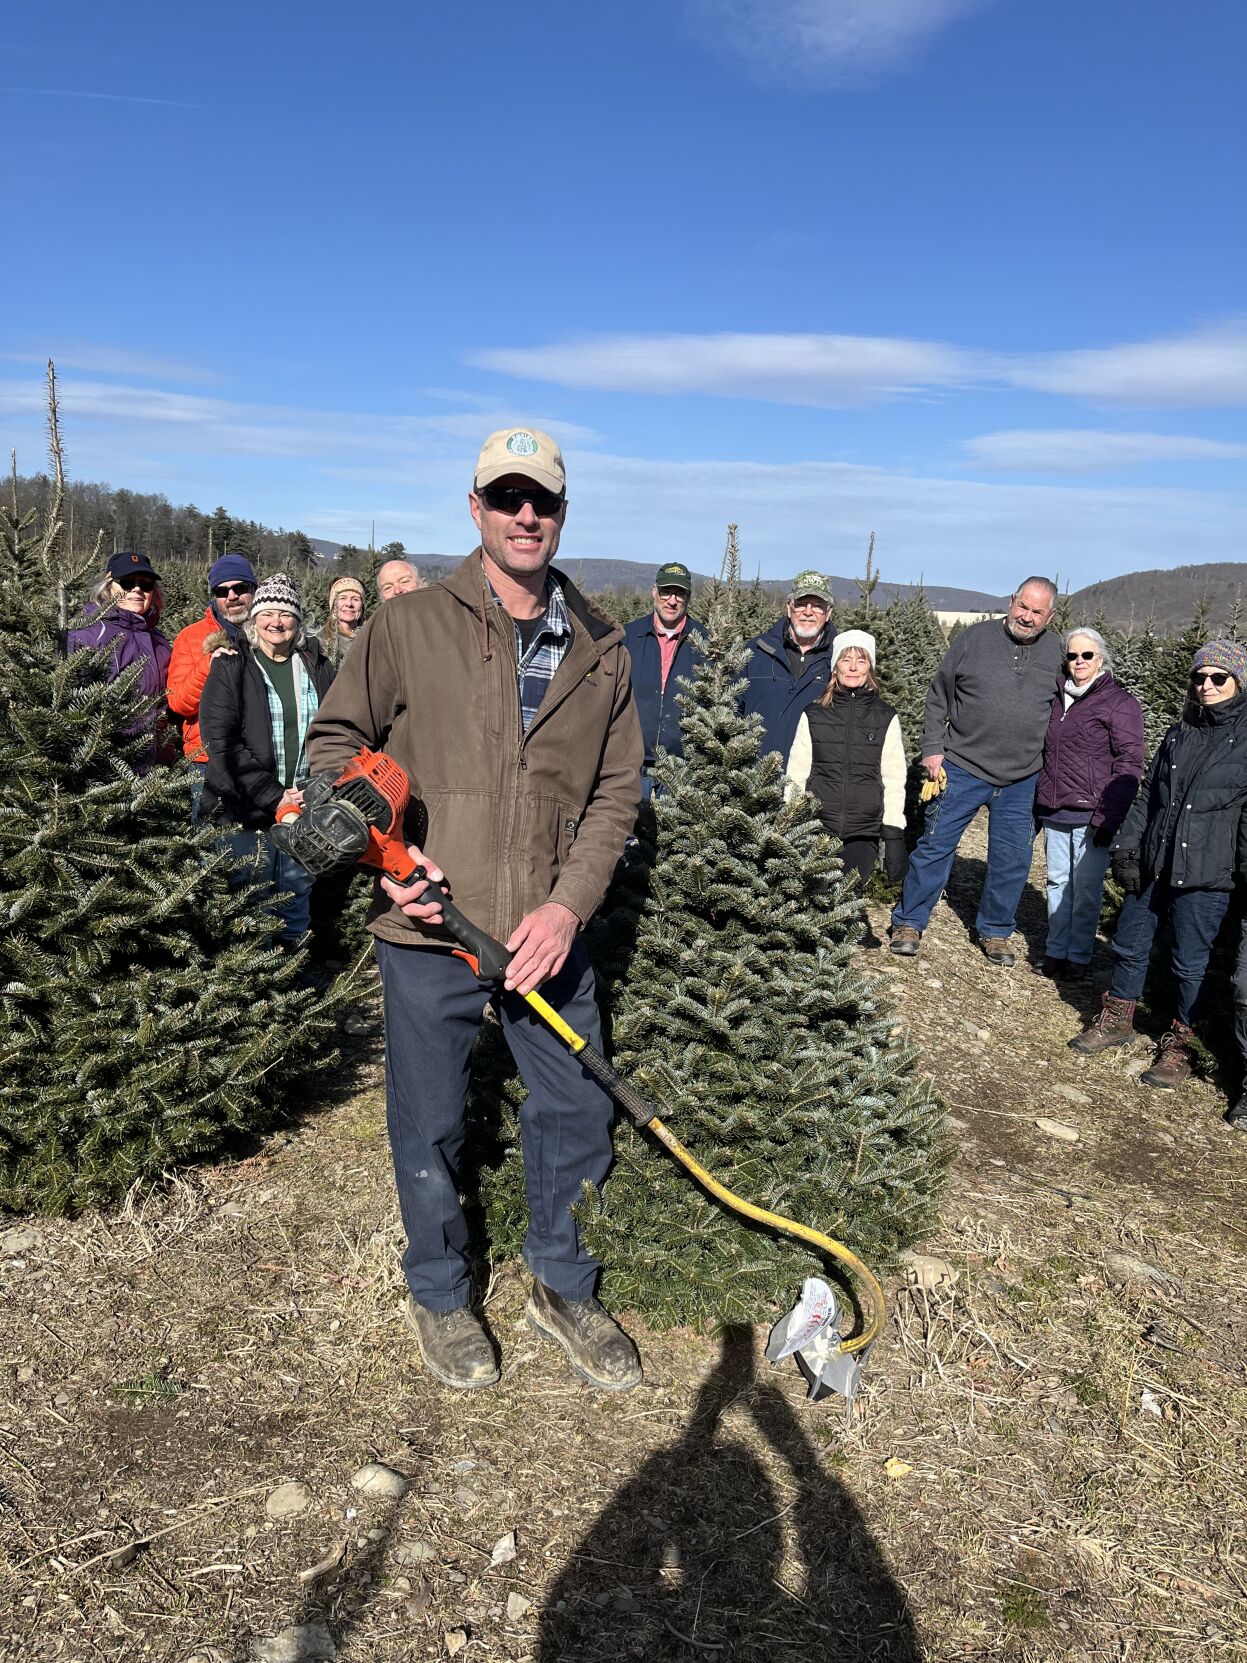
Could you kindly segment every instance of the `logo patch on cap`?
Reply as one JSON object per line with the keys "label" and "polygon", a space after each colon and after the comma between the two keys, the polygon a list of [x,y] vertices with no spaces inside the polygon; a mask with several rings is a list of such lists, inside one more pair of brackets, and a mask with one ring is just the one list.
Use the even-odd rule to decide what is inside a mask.
{"label": "logo patch on cap", "polygon": [[133,552],[130,556],[132,564],[139,564],[140,556]]}
{"label": "logo patch on cap", "polygon": [[537,440],[530,433],[521,431],[514,433],[507,438],[506,445],[507,451],[515,456],[530,457],[538,454],[539,446]]}

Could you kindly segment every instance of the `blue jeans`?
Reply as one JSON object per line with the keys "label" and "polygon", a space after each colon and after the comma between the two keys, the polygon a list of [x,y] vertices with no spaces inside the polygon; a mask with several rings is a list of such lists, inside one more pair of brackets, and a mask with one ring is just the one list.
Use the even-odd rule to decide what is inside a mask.
{"label": "blue jeans", "polygon": [[944,760],[948,783],[944,792],[926,805],[923,833],[913,851],[900,902],[892,915],[892,924],[923,930],[948,882],[960,838],[980,807],[988,806],[989,820],[986,872],[976,922],[979,938],[1008,938],[1016,926],[1016,910],[1029,873],[1034,833],[1033,804],[1037,773],[1005,786],[995,786]]}
{"label": "blue jeans", "polygon": [[1049,924],[1045,952],[1048,957],[1081,965],[1091,962],[1111,849],[1095,845],[1091,825],[1043,827],[1047,875],[1046,889]]}
{"label": "blue jeans", "polygon": [[225,840],[236,859],[253,863],[249,871],[239,875],[253,881],[269,884],[275,892],[274,909],[284,924],[279,939],[283,946],[296,946],[309,929],[311,891],[316,879],[288,854],[275,848],[264,832],[236,828],[226,834]]}
{"label": "blue jeans", "polygon": [[[471,1052],[488,996],[465,961],[437,948],[407,947],[376,940],[385,1009],[387,1121],[401,1213],[408,1241],[402,1265],[413,1298],[427,1308],[443,1312],[467,1305],[469,1296],[468,1228],[459,1194]],[[503,993],[498,1006],[503,1031],[529,1093],[518,1114],[530,1223],[522,1254],[535,1277],[564,1298],[577,1302],[592,1296],[600,1267],[583,1243],[571,1207],[581,1199],[584,1181],[600,1187],[611,1164],[612,1100],[518,994]],[[541,994],[579,1034],[600,1049],[600,1027],[592,972],[583,944],[576,942],[561,972],[540,987]]]}
{"label": "blue jeans", "polygon": [[200,818],[202,798],[206,776],[206,764],[191,763],[191,826],[198,826]]}
{"label": "blue jeans", "polygon": [[1193,1026],[1205,1006],[1207,993],[1206,974],[1213,944],[1233,898],[1229,892],[1175,889],[1163,877],[1148,885],[1138,896],[1126,896],[1112,946],[1114,965],[1108,993],[1126,1000],[1139,1000],[1144,990],[1153,941],[1162,916],[1169,911],[1172,937],[1172,970],[1178,989],[1176,1020],[1184,1026]]}

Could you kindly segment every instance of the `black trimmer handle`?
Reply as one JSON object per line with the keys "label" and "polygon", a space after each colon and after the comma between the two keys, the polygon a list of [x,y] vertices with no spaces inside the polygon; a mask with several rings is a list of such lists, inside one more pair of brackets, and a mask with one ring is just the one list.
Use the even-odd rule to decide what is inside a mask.
{"label": "black trimmer handle", "polygon": [[445,883],[429,877],[426,867],[418,866],[411,881],[426,880],[428,886],[423,901],[436,900],[442,906],[444,926],[466,952],[482,982],[493,984],[502,982],[512,955],[503,945],[466,917],[450,899]]}

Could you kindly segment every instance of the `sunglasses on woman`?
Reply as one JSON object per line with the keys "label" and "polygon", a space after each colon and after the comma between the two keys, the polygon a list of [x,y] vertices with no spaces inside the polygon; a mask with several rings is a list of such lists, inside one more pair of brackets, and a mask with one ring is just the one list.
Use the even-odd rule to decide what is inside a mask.
{"label": "sunglasses on woman", "polygon": [[156,587],[156,580],[148,576],[126,576],[116,580],[123,591],[128,592],[137,590],[146,593],[153,593]]}
{"label": "sunglasses on woman", "polygon": [[250,583],[242,582],[221,583],[212,590],[214,598],[229,598],[235,596],[248,596],[254,593],[255,585]]}
{"label": "sunglasses on woman", "polygon": [[1198,687],[1205,682],[1210,682],[1218,689],[1223,688],[1231,678],[1229,672],[1219,671],[1197,671],[1192,674],[1190,679],[1192,686]]}
{"label": "sunglasses on woman", "polygon": [[1098,655],[1095,649],[1091,650],[1072,651],[1065,654],[1067,662],[1083,661],[1087,662],[1091,661]]}
{"label": "sunglasses on woman", "polygon": [[489,510],[510,515],[516,515],[526,503],[530,504],[535,514],[541,518],[555,517],[564,506],[565,498],[540,486],[527,484],[522,486],[490,484],[479,488],[477,494]]}

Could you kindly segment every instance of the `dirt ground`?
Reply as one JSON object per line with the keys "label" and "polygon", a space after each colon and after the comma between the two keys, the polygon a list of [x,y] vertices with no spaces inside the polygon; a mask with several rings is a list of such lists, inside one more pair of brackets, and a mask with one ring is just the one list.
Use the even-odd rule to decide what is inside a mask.
{"label": "dirt ground", "polygon": [[[837,1402],[808,1405],[797,1373],[758,1361],[764,1333],[638,1335],[647,1369],[643,1388],[617,1397],[590,1393],[523,1323],[524,1284],[512,1265],[498,1268],[486,1309],[505,1362],[499,1389],[459,1397],[427,1379],[400,1315],[399,1234],[385,1142],[377,1034],[358,1039],[353,1096],[239,1162],[190,1172],[116,1216],[0,1222],[0,1659],[280,1661],[285,1659],[746,1660],[1247,1660],[1247,1310],[1247,1140],[1221,1125],[1224,1094],[1211,1082],[1163,1095],[1137,1085],[1147,1045],[1084,1060],[1066,1050],[1107,976],[1102,948],[1092,983],[1064,993],[1028,967],[994,971],[969,943],[983,847],[976,827],[915,964],[863,949],[863,964],[884,975],[953,1116],[961,1153],[938,1236],[924,1245],[957,1279],[931,1288],[895,1286],[890,1321],[848,1426]],[[354,1489],[351,1477],[375,1461],[408,1480],[401,1497]],[[1043,949],[1038,868],[1021,917],[1029,958]],[[286,1518],[268,1498],[287,1482],[307,1486]],[[1040,1117],[1063,1124],[1077,1142],[1039,1128]]]}

